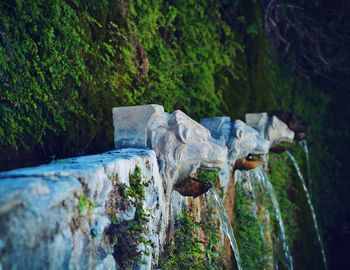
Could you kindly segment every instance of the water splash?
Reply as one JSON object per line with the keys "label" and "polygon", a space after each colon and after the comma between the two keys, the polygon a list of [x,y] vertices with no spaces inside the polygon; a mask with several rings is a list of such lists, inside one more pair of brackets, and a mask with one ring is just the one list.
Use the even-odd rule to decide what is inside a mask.
{"label": "water splash", "polygon": [[261,181],[260,182],[264,187],[268,193],[274,208],[276,217],[278,222],[279,228],[280,239],[282,243],[282,247],[284,252],[285,259],[288,265],[288,270],[293,270],[293,261],[289,247],[287,241],[285,232],[284,225],[281,214],[279,205],[273,189],[273,187],[266,174],[263,169],[259,168],[254,171],[259,175]]}
{"label": "water splash", "polygon": [[306,161],[307,169],[307,175],[309,190],[311,196],[312,194],[312,185],[311,170],[310,165],[309,152],[307,142],[306,140],[303,140],[299,142],[299,143],[302,148],[304,152]]}
{"label": "water splash", "polygon": [[285,151],[292,162],[300,180],[302,184],[307,200],[309,207],[311,211],[312,217],[317,238],[321,250],[324,266],[326,270],[328,269],[327,262],[326,258],[323,243],[320,234],[315,212],[311,199],[311,197],[306,186],[306,184],[304,178],[298,165],[293,155],[288,151]]}
{"label": "water splash", "polygon": [[230,220],[228,216],[227,212],[220,198],[214,189],[209,189],[208,193],[213,199],[213,201],[216,207],[218,217],[220,221],[220,226],[221,230],[228,238],[230,242],[230,244],[233,250],[237,265],[238,270],[242,270],[240,257],[238,247],[233,231]]}
{"label": "water splash", "polygon": [[[264,206],[271,201],[267,200],[265,189],[259,183],[259,175],[253,170],[243,171],[235,170],[235,180],[242,186],[245,191],[247,196],[250,197],[250,204],[249,206],[259,226],[260,234],[260,238],[263,244],[267,251],[263,258],[261,258],[261,262],[265,265],[264,269],[272,269],[274,261],[273,254],[272,240],[270,237],[270,225],[269,220],[270,214],[268,208],[264,208],[264,215],[263,213],[264,220],[260,219],[262,218],[259,214],[259,210],[258,205]],[[276,266],[274,269],[277,270]]]}

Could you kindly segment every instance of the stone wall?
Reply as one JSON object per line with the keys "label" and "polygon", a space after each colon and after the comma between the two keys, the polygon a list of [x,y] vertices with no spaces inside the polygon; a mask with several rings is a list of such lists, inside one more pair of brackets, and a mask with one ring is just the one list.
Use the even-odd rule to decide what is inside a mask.
{"label": "stone wall", "polygon": [[[150,216],[145,227],[146,232],[144,237],[153,244],[147,246],[148,252],[142,253],[144,263],[134,266],[139,269],[151,269],[152,264],[156,263],[159,250],[165,238],[164,212],[162,200],[164,195],[163,188],[159,173],[156,157],[152,150],[132,149],[123,149],[96,155],[62,160],[38,167],[21,169],[0,173],[0,269],[116,269],[118,266],[113,256],[113,246],[107,233],[112,221],[111,205],[118,222],[133,220],[135,213],[135,209],[125,197],[116,198],[115,193],[118,186],[123,186],[127,189],[130,185],[129,178],[137,165],[141,170],[141,175],[145,185],[145,199],[142,206],[148,211]],[[146,248],[140,245],[140,249]]]}
{"label": "stone wall", "polygon": [[[203,222],[207,216],[207,197],[203,195],[196,199],[192,198],[204,193],[212,186],[196,178],[200,171],[220,171],[218,189],[222,191],[222,196],[229,219],[229,227],[235,220],[233,210],[234,206],[235,186],[234,172],[237,168],[240,160],[246,160],[248,154],[267,154],[272,141],[279,141],[285,137],[283,131],[289,131],[285,124],[274,125],[270,120],[260,125],[262,131],[267,130],[264,125],[269,126],[271,131],[268,135],[261,133],[239,120],[232,121],[227,117],[203,119],[201,125],[180,111],[166,114],[162,106],[156,105],[117,108],[113,109],[116,148],[123,148],[101,154],[60,160],[42,166],[21,169],[0,173],[0,269],[153,269],[157,266],[160,253],[174,234],[177,215],[182,212],[183,207],[188,208],[198,222]],[[230,246],[222,234],[223,256],[227,269],[234,264]],[[205,235],[200,234],[196,236],[205,244],[208,240]],[[177,191],[180,185],[183,193]]]}

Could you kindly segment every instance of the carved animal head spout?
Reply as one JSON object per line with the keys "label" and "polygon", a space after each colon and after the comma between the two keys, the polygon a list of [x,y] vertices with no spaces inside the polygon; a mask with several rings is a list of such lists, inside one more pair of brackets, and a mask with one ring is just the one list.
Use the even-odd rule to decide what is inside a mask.
{"label": "carved animal head spout", "polygon": [[213,118],[206,118],[201,120],[201,123],[211,131],[213,137],[228,147],[228,157],[227,159],[228,165],[234,168],[238,164],[236,164],[238,159],[244,158],[250,154],[260,155],[267,154],[269,150],[269,142],[260,135],[259,135],[258,131],[244,123],[243,121],[238,120],[231,122],[229,117],[217,117]]}
{"label": "carved animal head spout", "polygon": [[294,138],[294,132],[289,129],[287,125],[275,116],[268,116],[267,113],[249,113],[245,115],[245,119],[247,124],[253,127],[266,139],[270,142],[270,148],[274,147],[283,142],[292,143]]}
{"label": "carved animal head spout", "polygon": [[289,129],[291,129],[295,134],[295,140],[301,141],[301,140],[305,139],[306,133],[308,132],[309,128],[309,123],[306,121],[301,117],[291,112],[286,111],[282,110],[278,110],[280,111],[275,111],[270,114],[273,115],[277,117],[281,120],[288,125]]}
{"label": "carved animal head spout", "polygon": [[163,178],[166,191],[167,198],[169,198],[174,185],[186,180],[189,176],[193,176],[197,170],[220,170],[223,168],[227,153],[227,148],[221,145],[212,138],[209,130],[204,127],[192,119],[181,111],[176,111],[170,114],[165,112],[162,106],[156,105],[146,105],[142,106],[122,107],[113,109],[114,124],[115,130],[115,144],[117,148],[128,147],[144,147],[153,149],[157,157],[161,174]]}

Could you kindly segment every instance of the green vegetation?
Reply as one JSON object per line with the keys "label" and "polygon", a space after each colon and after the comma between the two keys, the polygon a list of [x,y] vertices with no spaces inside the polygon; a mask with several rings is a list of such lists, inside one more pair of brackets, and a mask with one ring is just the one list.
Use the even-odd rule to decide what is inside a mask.
{"label": "green vegetation", "polygon": [[[216,219],[215,212],[208,210],[205,223],[196,223],[193,217],[185,208],[182,213],[177,218],[176,231],[168,249],[164,252],[163,257],[160,262],[160,267],[165,270],[169,269],[180,270],[185,269],[200,270],[209,269],[216,270],[223,269],[221,263],[218,252],[219,244],[219,225]],[[203,236],[200,239],[199,235]]]}
{"label": "green vegetation", "polygon": [[[315,233],[311,214],[301,182],[293,166],[286,153],[282,154],[278,154],[270,153],[269,168],[269,177],[273,186],[280,208],[285,227],[286,234],[288,243],[291,248],[295,267],[305,269],[315,269],[322,268],[322,260],[320,260],[320,255]],[[296,142],[288,147],[290,152],[292,153],[301,169],[304,176],[308,182],[305,156],[300,145]],[[277,235],[278,229],[276,217],[273,216],[273,230],[275,235]],[[280,262],[283,262],[283,253],[278,256]],[[278,245],[278,241],[275,240],[274,246]]]}
{"label": "green vegetation", "polygon": [[219,257],[219,253],[218,253],[220,245],[219,236],[219,224],[216,218],[217,212],[216,214],[214,209],[208,209],[207,217],[205,223],[204,221],[204,226],[202,226],[204,232],[208,239],[207,243],[205,244],[205,248],[203,252],[205,253],[207,261],[207,265],[209,266],[209,269],[216,270],[222,269],[221,257],[220,259]]}
{"label": "green vegetation", "polygon": [[[294,246],[296,238],[301,236],[299,233],[298,223],[296,213],[299,207],[295,199],[295,192],[297,179],[293,175],[293,169],[286,154],[278,154],[270,153],[269,166],[269,178],[273,187],[280,209],[288,245],[293,255],[294,265],[296,257]],[[279,262],[280,267],[286,267],[284,264],[285,261],[281,245],[277,238],[279,231],[278,221],[274,211],[270,206],[269,211],[271,214],[271,230],[274,249],[280,251],[274,254],[275,260]],[[289,145],[289,149],[293,147]]]}
{"label": "green vegetation", "polygon": [[245,112],[283,108],[287,109],[298,102],[305,103],[304,99],[296,100],[302,95],[291,88],[291,79],[280,70],[272,57],[262,28],[260,7],[257,3],[221,1],[204,2],[195,0],[170,2],[160,0],[134,1],[78,1],[52,0],[48,3],[41,0],[31,1],[29,6],[22,0],[14,2],[6,0],[0,4],[0,69],[0,148],[3,153],[0,157],[3,168],[10,168],[27,161],[44,160],[101,151],[113,147],[113,128],[111,124],[111,109],[116,106],[155,103],[162,104],[168,112],[179,108],[195,119],[223,114],[229,115],[235,118],[243,116]]}
{"label": "green vegetation", "polygon": [[243,269],[267,269],[271,262],[272,252],[263,230],[264,226],[262,218],[258,213],[254,213],[253,206],[253,200],[251,197],[243,187],[241,183],[237,182],[236,184],[235,205],[234,213],[235,211],[236,224],[233,223],[237,242],[241,257],[241,264]]}
{"label": "green vegetation", "polygon": [[87,213],[91,213],[94,207],[94,204],[90,202],[89,201],[84,194],[82,195],[81,195],[78,201],[78,206],[79,214],[81,215],[85,215]]}
{"label": "green vegetation", "polygon": [[[245,269],[262,269],[267,268],[277,262],[280,268],[285,268],[283,251],[281,249],[281,244],[278,238],[279,232],[279,228],[277,219],[269,197],[263,189],[257,186],[255,193],[255,200],[257,204],[257,208],[255,211],[252,194],[245,190],[242,183],[236,182],[235,205],[235,211],[236,223],[234,226],[237,236],[237,241],[242,255],[242,264]],[[302,267],[306,265],[311,268],[320,267],[315,264],[310,263],[315,253],[309,251],[317,248],[311,243],[314,243],[314,233],[312,230],[312,223],[310,213],[307,209],[305,198],[300,182],[286,153],[282,154],[269,153],[269,171],[268,176],[273,186],[275,195],[278,201],[285,229],[288,244],[292,251],[294,261],[295,265]],[[287,146],[293,153],[301,168],[305,168],[304,157],[301,147],[297,143]]]}
{"label": "green vegetation", "polygon": [[206,269],[204,262],[205,258],[205,254],[200,249],[201,245],[194,236],[195,232],[199,230],[198,225],[194,222],[194,218],[192,217],[184,209],[184,213],[178,216],[178,228],[175,233],[174,238],[170,245],[168,254],[164,260],[160,263],[161,269],[178,269],[176,270],[185,269]]}
{"label": "green vegetation", "polygon": [[202,181],[209,183],[213,185],[218,182],[219,173],[214,171],[208,171],[200,170],[202,171],[198,171],[196,175],[196,178]]}
{"label": "green vegetation", "polygon": [[222,93],[215,90],[214,76],[221,68],[232,66],[236,53],[241,49],[234,39],[234,33],[228,24],[221,20],[218,3],[209,4],[196,1],[178,1],[172,4],[161,1],[125,1],[118,3],[114,1],[87,2],[77,1],[53,0],[48,3],[41,0],[34,0],[28,6],[25,1],[3,1],[0,5],[1,44],[0,55],[1,106],[0,147],[7,155],[0,157],[7,162],[20,157],[20,153],[29,155],[34,152],[37,158],[59,157],[104,150],[112,146],[111,108],[120,105],[130,105],[156,102],[165,106],[167,110],[181,109],[195,117],[214,115],[221,112],[222,104]]}
{"label": "green vegetation", "polygon": [[[144,209],[143,204],[145,197],[145,188],[148,184],[144,180],[142,176],[140,167],[136,166],[133,174],[129,175],[130,186],[126,188],[125,196],[127,195],[126,199],[136,209],[134,219],[130,221],[119,221],[114,213],[111,214],[112,223],[108,230],[109,239],[114,249],[113,255],[120,266],[124,269],[131,269],[136,262],[142,263],[141,258],[143,254],[148,254],[147,247],[151,246],[151,242],[144,237],[147,235],[146,226],[149,220],[149,214],[146,209]],[[144,248],[140,249],[141,245]]]}
{"label": "green vegetation", "polygon": [[138,166],[136,166],[134,172],[134,173],[129,175],[129,179],[130,187],[128,187],[125,194],[136,201],[133,202],[134,206],[138,206],[140,202],[143,202],[145,198],[145,189],[148,185],[148,183],[143,181],[141,174],[141,168]]}
{"label": "green vegetation", "polygon": [[[294,199],[295,190],[296,186],[297,178],[293,177],[294,175],[294,169],[291,165],[287,155],[285,154],[278,154],[270,153],[269,168],[269,178],[273,186],[275,193],[277,199],[280,207],[282,218],[284,222],[288,245],[293,247],[293,241],[296,237],[298,230],[296,222],[296,212],[298,208]],[[277,223],[276,219],[274,222]]]}

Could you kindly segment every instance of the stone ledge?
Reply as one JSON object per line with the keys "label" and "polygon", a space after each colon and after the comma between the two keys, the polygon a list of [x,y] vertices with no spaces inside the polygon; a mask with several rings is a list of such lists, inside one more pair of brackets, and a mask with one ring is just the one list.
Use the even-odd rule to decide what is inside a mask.
{"label": "stone ledge", "polygon": [[[117,267],[112,255],[112,248],[106,240],[105,233],[111,221],[106,212],[106,206],[114,185],[124,184],[129,187],[129,174],[133,172],[136,166],[140,166],[143,178],[150,183],[146,190],[146,196],[143,206],[149,210],[152,217],[149,221],[147,226],[148,234],[154,246],[147,258],[143,258],[149,263],[138,269],[150,269],[153,263],[152,258],[157,258],[164,236],[158,229],[165,226],[161,223],[162,217],[166,217],[165,210],[160,205],[164,195],[157,162],[154,151],[145,149],[134,149],[130,148],[110,151],[102,154],[65,159],[41,166],[14,170],[0,173],[0,269],[113,269]],[[80,213],[78,201],[85,196],[92,209]],[[119,220],[127,219],[126,211],[130,213],[130,208],[116,213]],[[91,230],[95,230],[98,235],[92,236]]]}

